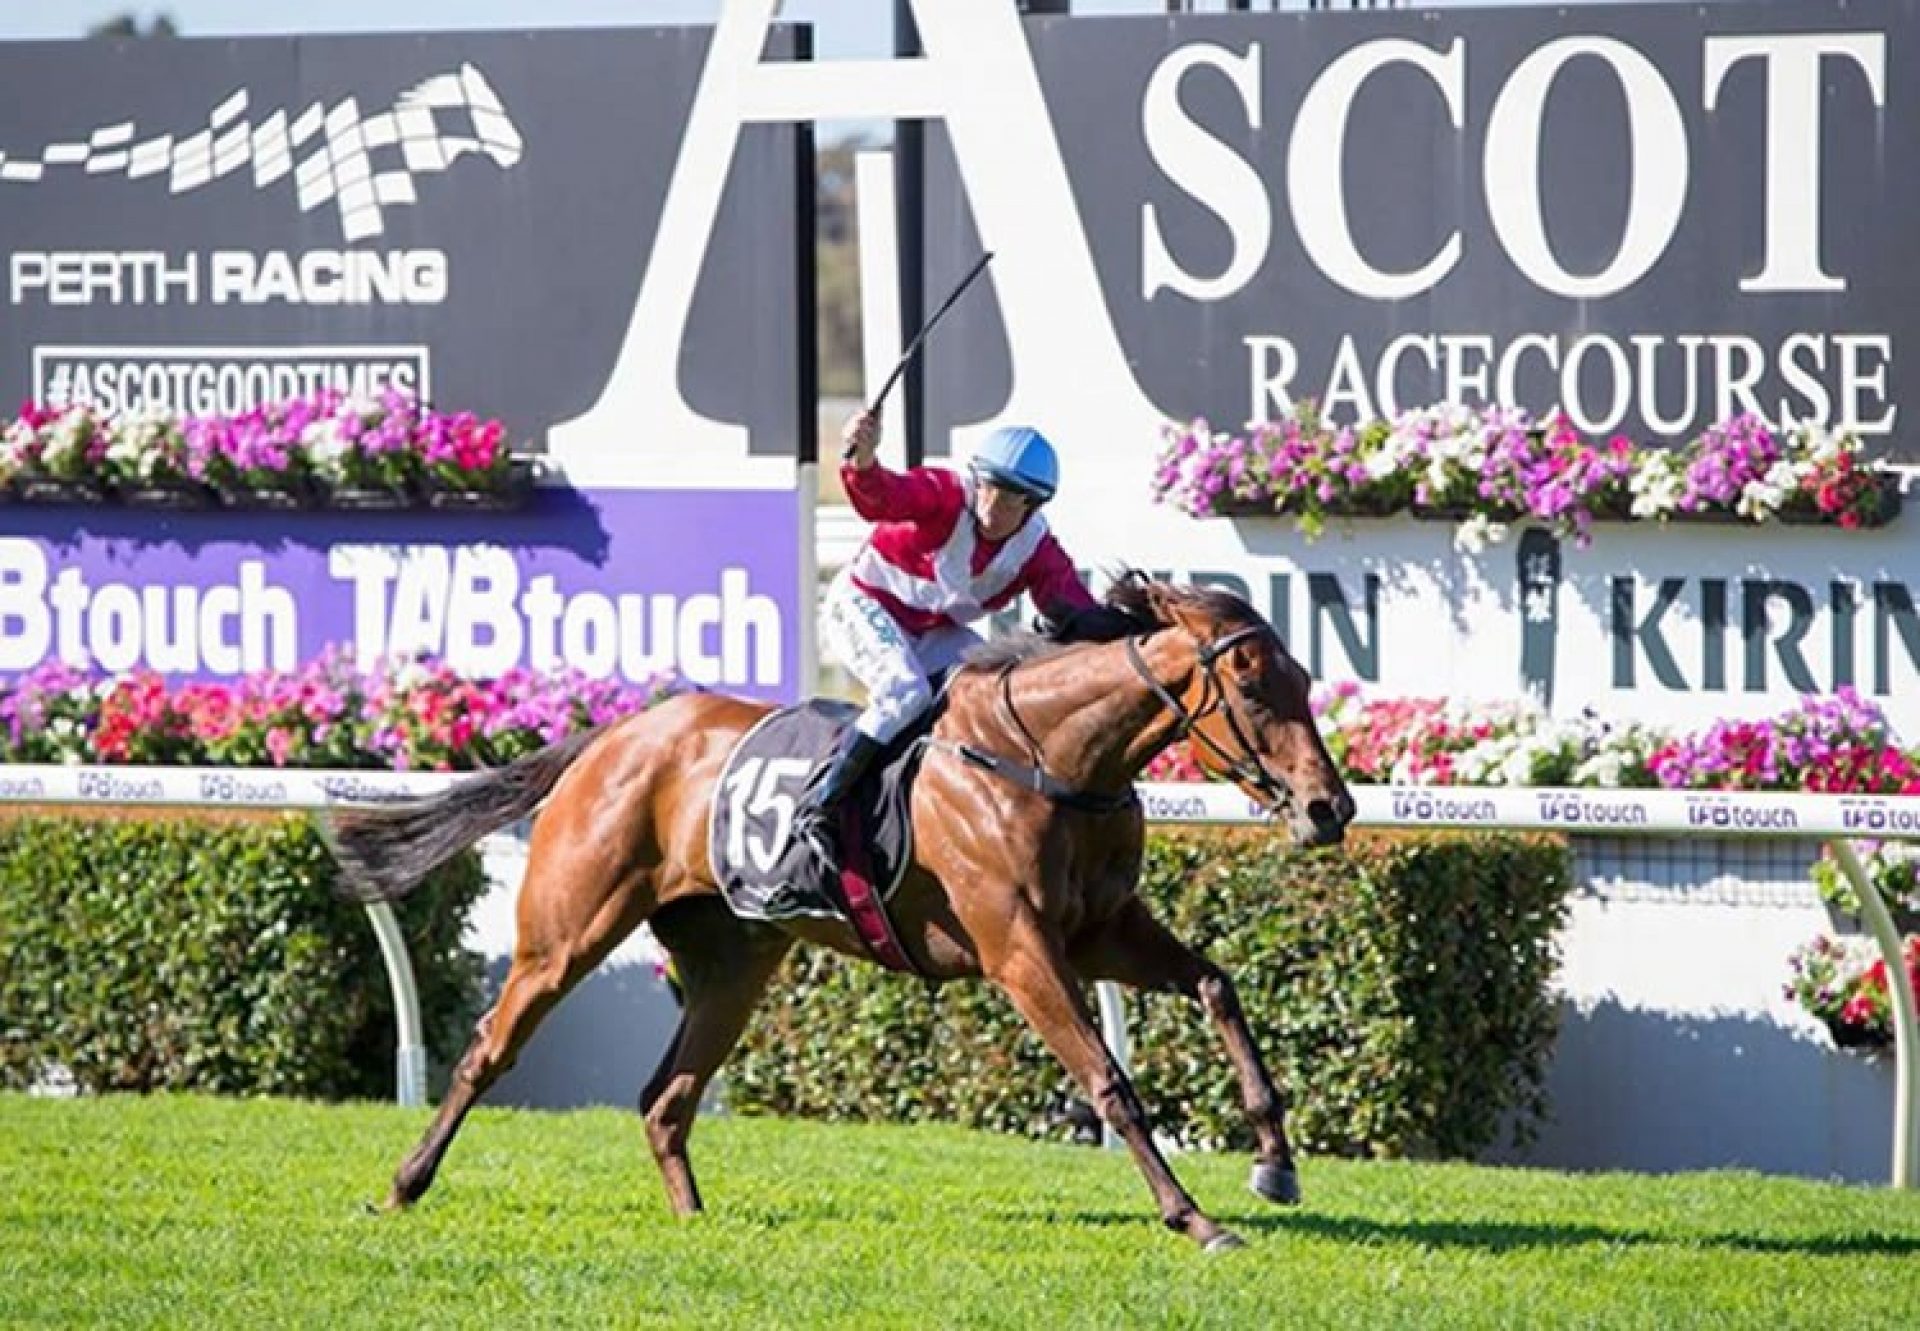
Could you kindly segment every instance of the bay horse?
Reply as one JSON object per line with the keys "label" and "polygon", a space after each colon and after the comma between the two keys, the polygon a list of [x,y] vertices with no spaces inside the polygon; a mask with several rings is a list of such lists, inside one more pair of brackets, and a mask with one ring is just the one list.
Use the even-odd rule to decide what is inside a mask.
{"label": "bay horse", "polygon": [[[1271,627],[1242,599],[1221,590],[1183,587],[1126,574],[1078,624],[1087,641],[990,643],[953,675],[912,791],[913,863],[888,904],[906,959],[933,982],[982,976],[1004,992],[1131,1151],[1166,1225],[1212,1251],[1241,1241],[1204,1213],[1175,1177],[1154,1141],[1140,1100],[1104,1042],[1081,986],[1100,978],[1193,999],[1222,1034],[1257,1142],[1250,1186],[1265,1200],[1291,1204],[1301,1195],[1280,1096],[1263,1064],[1229,977],[1163,928],[1137,894],[1145,826],[1132,781],[1174,739],[1190,735],[1204,767],[1235,782],[1306,847],[1338,843],[1355,808],[1309,711],[1309,678]],[[348,881],[363,898],[394,899],[459,850],[545,803],[532,829],[510,970],[496,1003],[481,1019],[425,1136],[399,1165],[385,1207],[401,1209],[423,1196],[470,1106],[507,1070],[544,1015],[643,920],[672,956],[684,989],[682,1021],[638,1105],[674,1213],[701,1210],[687,1147],[701,1093],[736,1043],[781,961],[797,939],[871,959],[850,925],[808,916],[774,925],[738,919],[722,903],[708,849],[713,787],[733,746],[771,708],[720,694],[685,693],[409,804],[332,813],[325,828]]]}

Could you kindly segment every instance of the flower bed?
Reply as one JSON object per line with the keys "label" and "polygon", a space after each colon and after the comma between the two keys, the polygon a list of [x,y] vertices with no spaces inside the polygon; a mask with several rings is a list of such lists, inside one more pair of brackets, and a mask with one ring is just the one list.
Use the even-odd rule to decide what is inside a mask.
{"label": "flower bed", "polygon": [[[1901,746],[1878,708],[1849,689],[1825,699],[1808,699],[1773,719],[1719,722],[1697,731],[1670,734],[1646,725],[1606,723],[1591,713],[1569,719],[1552,718],[1535,708],[1515,704],[1473,705],[1439,699],[1363,699],[1350,683],[1319,691],[1313,701],[1331,754],[1352,783],[1623,787],[1920,795],[1920,754]],[[1821,937],[1794,954],[1787,994],[1826,1024],[1836,1044],[1848,1049],[1875,1049],[1893,1038],[1885,967],[1864,939]],[[1900,843],[1866,844],[1862,863],[1891,910],[1920,912],[1920,850]],[[1206,780],[1192,751],[1182,744],[1163,752],[1147,770],[1151,781]],[[1860,906],[1843,874],[1823,857],[1811,874],[1823,897],[1842,911],[1856,914]],[[1908,936],[1909,967],[1920,967],[1920,938]]]}
{"label": "flower bed", "polygon": [[533,481],[534,461],[510,453],[501,421],[438,411],[395,389],[372,399],[325,391],[229,416],[105,415],[84,404],[54,408],[28,403],[0,433],[0,494],[35,502],[105,502],[112,499],[135,505],[177,507],[299,508],[320,505],[355,508],[512,506],[524,501]]}
{"label": "flower bed", "polygon": [[[1699,731],[1669,732],[1644,724],[1607,722],[1591,712],[1570,718],[1555,718],[1536,707],[1514,703],[1476,704],[1444,699],[1364,699],[1357,685],[1344,683],[1316,690],[1313,705],[1330,751],[1349,781],[1366,784],[1445,784],[1920,794],[1920,752],[1902,747],[1879,708],[1850,688],[1827,698],[1808,698],[1772,719],[1719,721]],[[1158,756],[1146,774],[1150,780],[1204,780],[1193,752],[1178,744]]]}
{"label": "flower bed", "polygon": [[1899,478],[1866,458],[1857,435],[1802,425],[1778,436],[1748,414],[1713,425],[1682,448],[1643,448],[1619,435],[1601,445],[1582,438],[1563,415],[1538,421],[1519,409],[1442,404],[1355,426],[1333,426],[1308,402],[1285,418],[1253,425],[1242,435],[1213,430],[1205,419],[1168,424],[1152,487],[1155,499],[1196,517],[1262,514],[1289,516],[1306,536],[1318,536],[1329,518],[1407,513],[1461,522],[1457,541],[1470,550],[1504,538],[1509,524],[1531,520],[1586,545],[1597,520],[1819,521],[1851,529],[1884,525],[1900,510]]}
{"label": "flower bed", "polygon": [[520,670],[489,680],[470,679],[430,660],[396,661],[370,671],[357,670],[345,654],[332,651],[294,673],[259,672],[235,683],[170,684],[144,670],[109,679],[53,664],[0,684],[0,762],[22,762],[460,770],[497,766],[571,733],[645,707],[674,690],[665,678],[640,687],[568,673],[541,674]]}

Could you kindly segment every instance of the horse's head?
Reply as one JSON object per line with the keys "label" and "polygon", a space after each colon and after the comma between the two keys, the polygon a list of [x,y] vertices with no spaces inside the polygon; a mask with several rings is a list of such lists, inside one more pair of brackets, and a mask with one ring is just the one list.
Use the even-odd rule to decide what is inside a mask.
{"label": "horse's head", "polygon": [[1133,661],[1190,736],[1199,763],[1212,775],[1228,779],[1286,823],[1298,846],[1337,845],[1354,813],[1355,805],[1321,738],[1310,704],[1311,679],[1270,625],[1240,597],[1218,589],[1181,587],[1131,577],[1121,579],[1109,594],[1109,603],[1171,631],[1184,645],[1191,667],[1184,681],[1155,680],[1136,651]]}

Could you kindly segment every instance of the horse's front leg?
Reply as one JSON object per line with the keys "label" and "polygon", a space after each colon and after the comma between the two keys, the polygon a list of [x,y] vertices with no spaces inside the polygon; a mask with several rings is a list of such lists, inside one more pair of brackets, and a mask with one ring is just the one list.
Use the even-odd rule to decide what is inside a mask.
{"label": "horse's front leg", "polygon": [[1249,1185],[1257,1195],[1275,1203],[1296,1204],[1301,1196],[1298,1174],[1284,1127],[1285,1103],[1269,1076],[1246,1020],[1233,985],[1226,973],[1187,946],[1154,918],[1143,901],[1135,896],[1101,930],[1082,941],[1071,957],[1079,974],[1090,980],[1109,979],[1143,990],[1181,994],[1199,1003],[1220,1033],[1241,1087],[1243,1105],[1256,1137],[1256,1157]]}
{"label": "horse's front leg", "polygon": [[1023,911],[1008,929],[1003,942],[982,960],[988,977],[1007,994],[1021,1014],[1036,1029],[1110,1127],[1123,1138],[1149,1185],[1166,1226],[1193,1239],[1210,1251],[1242,1245],[1240,1239],[1204,1214],[1178,1181],[1152,1139],[1144,1109],[1130,1081],[1107,1048],[1065,960],[1064,950],[1043,923]]}

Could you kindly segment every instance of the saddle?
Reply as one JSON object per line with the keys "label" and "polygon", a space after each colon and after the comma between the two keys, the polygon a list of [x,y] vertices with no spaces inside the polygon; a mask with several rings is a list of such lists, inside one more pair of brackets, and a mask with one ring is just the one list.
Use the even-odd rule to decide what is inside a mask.
{"label": "saddle", "polygon": [[859,708],[841,701],[816,699],[779,709],[763,719],[736,743],[716,784],[710,822],[710,860],[727,906],[740,918],[770,923],[802,916],[840,920],[852,926],[877,960],[895,970],[915,970],[895,937],[885,906],[913,859],[913,841],[909,804],[911,783],[939,707],[934,707],[881,752],[840,809],[839,843],[844,864],[828,866],[812,860],[800,881],[779,881],[771,877],[791,827],[795,806],[810,776],[837,745],[839,735],[859,715]]}

